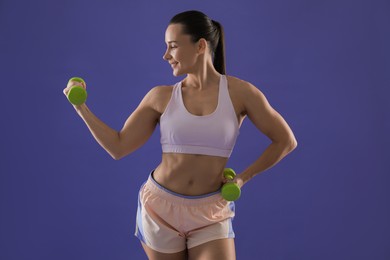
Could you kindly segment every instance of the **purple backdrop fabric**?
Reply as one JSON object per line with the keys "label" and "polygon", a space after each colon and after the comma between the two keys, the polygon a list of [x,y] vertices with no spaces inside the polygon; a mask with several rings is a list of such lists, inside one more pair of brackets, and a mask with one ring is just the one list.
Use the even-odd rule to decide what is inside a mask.
{"label": "purple backdrop fabric", "polygon": [[[147,144],[133,154],[116,162],[94,141],[86,127],[62,94],[62,90],[71,76],[82,76],[87,81],[89,94],[88,105],[96,115],[112,127],[119,130],[128,116],[152,86],[172,84],[182,79],[173,77],[170,68],[162,58],[165,49],[164,34],[167,23],[174,14],[188,9],[199,9],[224,25],[226,38],[227,72],[252,83],[264,92],[270,102],[286,119],[295,133],[299,144],[298,148],[277,166],[258,176],[244,187],[242,198],[237,203],[237,215],[234,221],[238,259],[301,260],[390,259],[389,147],[390,115],[389,95],[390,75],[390,5],[388,1],[316,1],[310,0],[288,1],[182,1],[174,0],[156,1],[50,0],[22,1],[0,0],[0,7],[1,144],[0,183],[0,260],[45,259],[146,259],[138,240],[133,236],[138,188],[160,159],[159,133],[158,128]],[[270,142],[246,119],[228,166],[240,171],[256,159]]]}

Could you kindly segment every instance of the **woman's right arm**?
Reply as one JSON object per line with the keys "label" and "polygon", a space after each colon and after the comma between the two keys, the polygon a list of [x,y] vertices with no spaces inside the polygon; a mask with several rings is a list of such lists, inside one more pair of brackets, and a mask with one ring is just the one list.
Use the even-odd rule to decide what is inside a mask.
{"label": "woman's right arm", "polygon": [[[158,122],[161,113],[157,105],[162,102],[159,99],[159,93],[162,87],[155,87],[147,93],[139,105],[126,121],[123,127],[119,132],[113,129],[103,122],[96,116],[92,113],[85,103],[78,106],[74,106],[77,112],[89,129],[95,139],[113,158],[117,160],[129,154],[137,149],[145,143],[152,134]],[[69,86],[64,91],[65,96],[72,86]]]}

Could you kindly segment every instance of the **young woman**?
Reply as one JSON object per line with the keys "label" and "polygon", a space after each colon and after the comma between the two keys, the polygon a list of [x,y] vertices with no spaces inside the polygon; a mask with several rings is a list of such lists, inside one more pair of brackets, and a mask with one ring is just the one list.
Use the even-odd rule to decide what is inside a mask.
{"label": "young woman", "polygon": [[[263,94],[252,84],[234,77],[225,75],[224,46],[223,26],[199,11],[188,11],[176,15],[171,20],[166,30],[165,37],[167,48],[163,58],[171,65],[174,76],[187,75],[184,79],[173,86],[158,86],[150,90],[136,109],[129,117],[119,132],[109,127],[95,116],[85,104],[74,107],[87,126],[98,143],[115,159],[119,159],[131,153],[144,144],[159,124],[161,133],[162,157],[161,163],[154,169],[140,190],[137,217],[136,235],[140,240],[149,259],[235,259],[234,233],[232,227],[232,219],[234,215],[234,203],[226,201],[222,198],[219,191],[225,181],[222,173],[234,146],[239,132],[239,128],[245,117],[249,118],[258,129],[273,141],[259,157],[233,180],[241,187],[256,175],[273,166],[296,147],[297,143],[291,129],[282,117],[272,108]],[[72,87],[81,83],[70,82],[64,91],[65,96]]]}

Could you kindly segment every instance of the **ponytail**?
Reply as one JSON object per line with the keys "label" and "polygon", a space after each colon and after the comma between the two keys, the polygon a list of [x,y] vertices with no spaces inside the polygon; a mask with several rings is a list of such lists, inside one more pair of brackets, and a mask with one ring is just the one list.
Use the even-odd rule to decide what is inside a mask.
{"label": "ponytail", "polygon": [[221,74],[226,74],[225,57],[225,48],[224,35],[224,31],[222,25],[218,22],[214,20],[212,20],[213,24],[215,27],[217,31],[217,35],[219,35],[217,44],[215,48],[214,55],[213,63],[216,70]]}

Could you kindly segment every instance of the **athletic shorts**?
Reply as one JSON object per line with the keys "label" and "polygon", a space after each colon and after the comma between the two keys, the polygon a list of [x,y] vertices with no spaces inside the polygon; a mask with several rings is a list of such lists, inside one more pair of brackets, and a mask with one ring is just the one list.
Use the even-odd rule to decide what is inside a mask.
{"label": "athletic shorts", "polygon": [[223,199],[219,191],[204,195],[198,196],[186,196],[175,193],[159,185],[153,178],[151,173],[148,179],[141,187],[139,194],[135,235],[145,244],[152,249],[164,253],[174,253],[189,249],[207,242],[214,240],[228,238],[234,238],[234,232],[232,226],[232,220],[235,214],[234,202],[229,202]]}

